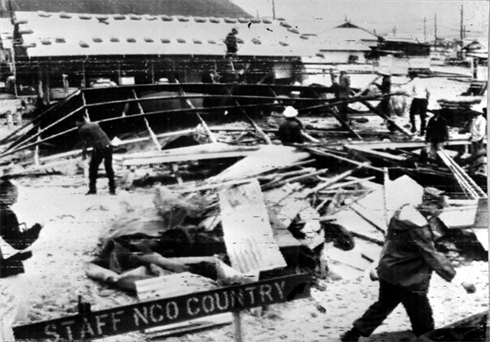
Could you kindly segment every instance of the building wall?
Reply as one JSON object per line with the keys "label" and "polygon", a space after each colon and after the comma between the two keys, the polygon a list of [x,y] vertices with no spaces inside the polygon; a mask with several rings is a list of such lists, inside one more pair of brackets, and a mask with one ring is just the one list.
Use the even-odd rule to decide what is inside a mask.
{"label": "building wall", "polygon": [[322,55],[324,56],[325,63],[344,64],[348,63],[350,56],[357,56],[357,63],[366,63],[365,52],[363,51],[355,51],[335,50],[320,50]]}

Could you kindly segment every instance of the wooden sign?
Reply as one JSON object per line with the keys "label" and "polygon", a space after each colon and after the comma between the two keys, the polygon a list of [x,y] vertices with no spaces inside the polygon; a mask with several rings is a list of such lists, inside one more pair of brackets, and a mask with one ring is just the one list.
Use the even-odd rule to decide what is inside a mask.
{"label": "wooden sign", "polygon": [[236,312],[244,309],[288,301],[309,296],[309,276],[301,274],[223,288],[181,296],[145,302],[114,308],[25,325],[13,327],[15,339],[46,339],[56,341],[84,340],[93,339],[134,331],[186,321],[202,317],[228,312]]}

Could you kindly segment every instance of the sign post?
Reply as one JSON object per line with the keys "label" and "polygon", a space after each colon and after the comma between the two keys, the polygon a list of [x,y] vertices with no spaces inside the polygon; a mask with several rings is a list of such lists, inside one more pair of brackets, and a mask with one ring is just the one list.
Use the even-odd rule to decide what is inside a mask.
{"label": "sign post", "polygon": [[235,342],[243,342],[242,320],[242,319],[240,311],[234,311],[233,314],[233,321],[235,332]]}
{"label": "sign post", "polygon": [[222,288],[180,296],[149,301],[98,311],[87,311],[74,315],[47,321],[13,327],[15,339],[44,339],[56,341],[88,340],[126,333],[132,331],[138,331],[157,326],[162,326],[227,312],[233,312],[234,317],[237,341],[242,341],[242,329],[240,311],[245,309],[309,297],[310,293],[310,277],[304,274],[300,274]]}

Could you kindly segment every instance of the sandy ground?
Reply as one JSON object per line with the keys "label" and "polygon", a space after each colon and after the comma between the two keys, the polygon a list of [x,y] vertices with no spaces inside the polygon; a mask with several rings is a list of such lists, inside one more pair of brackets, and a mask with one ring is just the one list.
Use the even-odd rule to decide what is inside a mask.
{"label": "sandy ground", "polygon": [[[83,262],[92,260],[95,255],[99,236],[114,220],[124,213],[127,204],[144,208],[152,205],[153,193],[150,189],[140,189],[130,193],[119,189],[117,196],[109,196],[106,179],[99,180],[99,196],[84,196],[87,189],[81,174],[57,176],[49,176],[31,179],[24,178],[14,181],[19,189],[19,199],[13,208],[21,222],[25,222],[29,226],[37,222],[45,224],[40,237],[30,248],[34,256],[25,262],[26,273],[0,280],[0,312],[3,340],[12,340],[11,326],[50,319],[76,313],[78,296],[91,303],[93,311],[137,302],[136,297],[87,278],[82,269]],[[377,299],[378,283],[369,281],[362,273],[339,266],[333,268],[338,275],[322,281],[325,291],[312,290],[312,297],[327,309],[326,313],[318,312],[314,300],[306,299],[271,306],[267,311],[256,310],[244,312],[244,341],[338,341],[339,334],[350,328],[353,320],[359,316]],[[437,276],[433,278],[429,295],[437,328],[488,309],[489,299],[488,276],[488,263],[474,262],[456,269],[477,284],[477,292],[469,296],[463,289],[446,282]],[[399,307],[375,332],[372,337],[360,341],[410,341],[413,337],[410,331],[410,324],[403,308]],[[168,338],[169,342],[186,341],[234,341],[234,331],[232,325],[220,328]],[[441,79],[427,80],[433,92],[433,100],[451,94],[458,94],[466,89],[467,84]],[[147,337],[138,332],[101,339],[105,341],[146,341]],[[6,256],[14,251],[2,241],[0,245]]]}
{"label": "sandy ground", "polygon": [[[128,192],[120,190],[118,196],[110,196],[104,186],[98,196],[86,196],[82,179],[63,176],[51,176],[32,181],[24,180],[17,182],[19,189],[19,202],[12,207],[18,214],[19,220],[30,225],[36,222],[43,222],[44,226],[39,239],[30,249],[35,256],[25,262],[26,273],[1,280],[0,284],[4,322],[4,337],[8,338],[10,321],[5,317],[17,316],[17,324],[50,319],[76,313],[77,295],[82,295],[85,301],[92,303],[93,311],[136,302],[136,297],[87,278],[82,269],[82,263],[93,259],[99,235],[125,208],[125,202],[144,207],[151,204],[153,193],[146,191]],[[306,299],[272,306],[266,312],[245,312],[244,317],[244,341],[338,341],[338,335],[350,327],[351,322],[377,299],[378,283],[370,281],[359,272],[340,267],[333,268],[339,277],[324,279],[325,292],[312,288],[312,296],[328,310],[324,314],[317,310],[312,300]],[[470,296],[461,289],[434,275],[430,292],[436,326],[440,327],[487,309],[489,300],[488,275],[488,263],[475,262],[457,269],[464,274],[477,284],[478,291]],[[412,336],[408,319],[403,309],[399,307],[374,334],[368,341],[393,341],[395,337],[409,340]],[[233,325],[217,329],[168,338],[168,341],[234,341]],[[109,341],[142,341],[146,338],[137,332],[103,339]],[[3,244],[1,249],[8,250]]]}

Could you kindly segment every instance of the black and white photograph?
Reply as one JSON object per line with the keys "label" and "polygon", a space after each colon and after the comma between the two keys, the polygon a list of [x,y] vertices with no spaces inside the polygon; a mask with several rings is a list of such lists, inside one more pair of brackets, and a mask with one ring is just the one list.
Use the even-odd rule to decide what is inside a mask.
{"label": "black and white photograph", "polygon": [[1,0],[0,5],[0,341],[205,342],[466,342],[490,340],[489,237],[487,123],[490,1],[436,0],[138,0]]}

